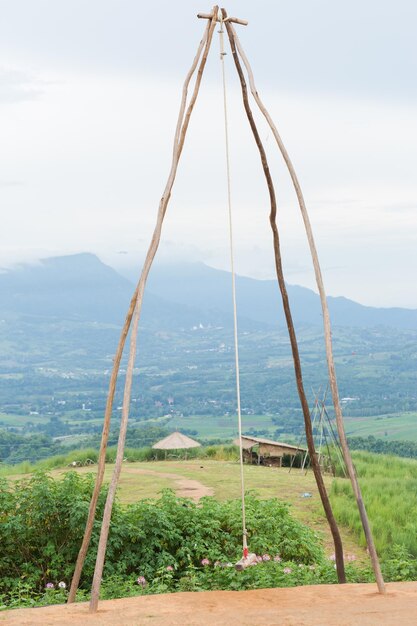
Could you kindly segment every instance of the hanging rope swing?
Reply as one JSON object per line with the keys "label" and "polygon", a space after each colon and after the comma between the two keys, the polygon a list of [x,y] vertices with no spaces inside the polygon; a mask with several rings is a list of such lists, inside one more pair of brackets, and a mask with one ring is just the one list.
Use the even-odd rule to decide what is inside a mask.
{"label": "hanging rope swing", "polygon": [[242,531],[242,557],[235,566],[239,572],[256,561],[256,554],[249,552],[247,542],[246,513],[245,504],[245,491],[242,434],[241,401],[240,388],[239,342],[238,337],[237,307],[233,231],[230,160],[229,141],[227,96],[225,61],[226,53],[224,47],[224,22],[222,14],[219,14],[220,24],[219,36],[220,48],[220,57],[222,73],[224,121],[225,145],[227,190],[230,262],[232,285],[233,319],[236,386],[237,412],[239,448],[240,479],[241,489]]}
{"label": "hanging rope swing", "polygon": [[[246,21],[228,16],[225,10],[215,6],[210,14],[199,14],[198,18],[207,19],[207,25],[193,62],[184,83],[173,148],[172,165],[158,211],[156,224],[140,278],[132,298],[117,348],[109,385],[95,485],[89,508],[85,531],[72,579],[68,602],[74,602],[82,570],[92,535],[98,499],[104,476],[105,459],[115,392],[121,361],[130,328],[131,328],[129,355],[126,373],[122,412],[115,465],[104,509],[91,594],[90,611],[95,612],[97,608],[113,504],[123,461],[136,349],[137,334],[144,292],[149,272],[159,246],[163,224],[175,179],[190,119],[198,94],[215,28],[220,23],[220,56],[222,64],[227,185],[229,224],[230,260],[231,264],[236,378],[237,411],[239,438],[242,522],[242,557],[235,567],[241,571],[255,561],[257,557],[249,552],[247,541],[240,393],[239,354],[234,259],[230,169],[224,39],[224,25],[227,32],[234,62],[240,80],[245,111],[258,149],[269,193],[271,209],[269,219],[272,231],[276,271],[292,350],[297,388],[303,413],[309,454],[319,493],[332,534],[335,546],[337,575],[340,583],[346,582],[343,558],[343,548],[338,528],[332,511],[315,450],[309,409],[303,383],[300,357],[283,272],[278,228],[276,222],[277,207],[274,186],[269,169],[267,158],[250,108],[245,78],[239,58],[246,69],[252,95],[271,130],[287,167],[295,189],[311,252],[317,283],[322,305],[329,377],[339,437],[344,458],[358,506],[379,591],[384,594],[385,588],[365,508],[347,444],[339,401],[332,349],[330,322],[318,258],[309,220],[300,185],[293,166],[275,126],[258,95],[251,69],[232,24],[248,25]],[[196,78],[192,94],[188,103],[188,91],[191,80],[197,69]]]}

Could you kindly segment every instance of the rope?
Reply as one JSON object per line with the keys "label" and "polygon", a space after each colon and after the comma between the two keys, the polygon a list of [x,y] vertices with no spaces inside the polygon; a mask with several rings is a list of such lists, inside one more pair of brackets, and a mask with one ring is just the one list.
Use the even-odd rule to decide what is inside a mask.
{"label": "rope", "polygon": [[220,56],[222,71],[223,96],[225,142],[227,185],[228,215],[229,227],[230,264],[231,268],[234,332],[235,369],[236,371],[236,385],[239,449],[241,494],[242,524],[242,533],[243,555],[246,559],[248,555],[245,502],[245,491],[243,457],[241,408],[240,389],[239,348],[238,337],[237,312],[236,287],[234,260],[233,229],[232,213],[231,190],[230,158],[229,151],[228,115],[227,102],[226,76],[224,58],[226,55],[224,48],[224,39],[223,18],[220,16],[220,28],[219,32],[220,50]]}

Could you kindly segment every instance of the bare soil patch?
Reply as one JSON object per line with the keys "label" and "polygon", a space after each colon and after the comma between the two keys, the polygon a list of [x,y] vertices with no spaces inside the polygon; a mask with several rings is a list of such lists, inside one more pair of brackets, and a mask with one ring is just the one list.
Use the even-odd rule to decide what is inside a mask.
{"label": "bare soil patch", "polygon": [[123,472],[126,474],[140,474],[153,475],[166,478],[173,480],[176,486],[175,491],[178,496],[184,497],[188,497],[197,501],[206,496],[210,496],[214,495],[214,490],[211,488],[204,485],[196,480],[186,478],[177,474],[144,469],[123,467]]}
{"label": "bare soil patch", "polygon": [[99,612],[90,614],[86,603],[31,609],[21,609],[0,613],[0,624],[10,626],[156,626],[250,626],[256,624],[267,624],[271,626],[373,626],[415,626],[417,622],[417,582],[387,584],[387,595],[379,595],[375,584],[335,585],[325,585],[235,592],[225,591],[156,595],[99,602]]}

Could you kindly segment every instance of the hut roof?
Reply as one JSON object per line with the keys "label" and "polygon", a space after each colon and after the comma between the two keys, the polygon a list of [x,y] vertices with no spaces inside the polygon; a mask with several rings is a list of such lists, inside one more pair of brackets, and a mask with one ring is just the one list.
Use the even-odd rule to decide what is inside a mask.
{"label": "hut roof", "polygon": [[[306,450],[305,448],[281,442],[279,442],[267,439],[248,436],[242,435],[242,448],[248,450],[256,445],[261,444],[266,444],[279,447],[288,449],[290,451],[296,451],[305,452]],[[233,443],[236,445],[239,445],[239,439],[235,439]]]}
{"label": "hut roof", "polygon": [[165,438],[156,443],[151,447],[154,449],[162,449],[166,450],[177,449],[185,449],[197,447],[201,446],[200,443],[181,433],[177,431],[171,434]]}

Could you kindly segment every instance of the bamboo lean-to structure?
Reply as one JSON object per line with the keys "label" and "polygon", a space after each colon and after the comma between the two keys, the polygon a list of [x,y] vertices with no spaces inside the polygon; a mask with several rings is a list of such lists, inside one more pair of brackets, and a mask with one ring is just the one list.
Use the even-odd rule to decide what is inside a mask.
{"label": "bamboo lean-to structure", "polygon": [[[317,462],[312,433],[310,416],[303,386],[300,359],[282,268],[278,229],[276,223],[276,204],[275,193],[265,153],[249,105],[245,81],[238,57],[238,52],[247,70],[252,94],[271,128],[293,181],[304,222],[310,247],[323,310],[327,357],[330,381],[340,440],[359,509],[379,589],[383,594],[384,585],[369,525],[346,440],[338,395],[331,341],[330,321],[321,273],[309,219],[297,176],[277,130],[256,91],[252,71],[231,23],[246,24],[242,19],[228,18],[224,8],[220,14],[216,5],[210,15],[198,14],[202,18],[209,19],[192,65],[184,82],[182,97],[174,141],[172,163],[167,183],[160,202],[156,224],[140,278],[132,298],[116,352],[109,387],[99,456],[97,477],[90,505],[84,536],[73,575],[68,602],[74,601],[93,528],[98,499],[103,480],[107,444],[116,385],[121,361],[129,330],[131,325],[130,348],[125,383],[121,423],[115,465],[106,501],[99,542],[90,605],[90,611],[97,611],[100,586],[105,557],[112,508],[122,464],[128,419],[133,372],[137,345],[137,333],[146,281],[159,245],[163,223],[172,190],[190,119],[198,94],[215,27],[218,21],[225,21],[234,59],[241,83],[245,109],[259,150],[271,200],[270,224],[272,229],[277,276],[282,298],[292,348],[297,387],[304,416],[307,440],[314,472],[335,545],[337,571],[339,582],[344,582],[343,550],[338,529],[330,505]],[[199,67],[192,96],[186,111],[189,84],[199,62]]]}

